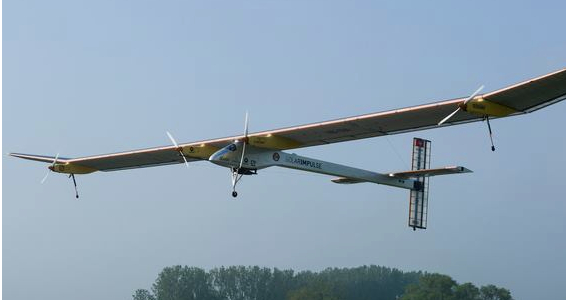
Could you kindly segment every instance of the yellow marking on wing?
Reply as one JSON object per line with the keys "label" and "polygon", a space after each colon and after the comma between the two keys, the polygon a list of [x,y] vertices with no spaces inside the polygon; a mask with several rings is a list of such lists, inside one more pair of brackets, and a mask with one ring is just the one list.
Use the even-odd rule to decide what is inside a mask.
{"label": "yellow marking on wing", "polygon": [[69,174],[86,174],[94,172],[99,170],[92,168],[83,166],[71,163],[65,163],[63,164],[56,164],[53,169],[54,172]]}
{"label": "yellow marking on wing", "polygon": [[466,111],[473,114],[482,115],[486,115],[499,117],[503,117],[511,114],[517,112],[517,111],[513,109],[503,105],[497,103],[491,102],[480,97],[476,99],[470,101],[466,106]]}
{"label": "yellow marking on wing", "polygon": [[214,153],[220,149],[218,148],[210,145],[204,144],[200,144],[202,145],[195,146],[191,146],[183,147],[182,151],[185,156],[199,158],[207,160]]}
{"label": "yellow marking on wing", "polygon": [[283,150],[287,149],[291,149],[299,147],[301,143],[289,138],[269,134],[262,136],[255,136],[249,137],[249,144],[258,147],[269,149]]}

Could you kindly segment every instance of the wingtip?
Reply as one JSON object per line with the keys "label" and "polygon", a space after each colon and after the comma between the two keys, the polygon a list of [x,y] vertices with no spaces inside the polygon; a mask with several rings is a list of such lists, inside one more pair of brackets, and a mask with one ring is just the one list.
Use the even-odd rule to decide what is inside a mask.
{"label": "wingtip", "polygon": [[29,155],[20,153],[8,153],[8,155],[13,157],[22,158],[26,159],[32,156],[33,155]]}
{"label": "wingtip", "polygon": [[459,166],[460,172],[461,173],[473,173],[473,171],[465,167],[461,166]]}
{"label": "wingtip", "polygon": [[59,162],[63,162],[68,159],[64,158],[60,158],[58,155],[55,157],[39,155],[35,155],[18,153],[9,153],[9,155],[15,157],[23,159],[38,161],[43,162],[52,163],[55,161]]}

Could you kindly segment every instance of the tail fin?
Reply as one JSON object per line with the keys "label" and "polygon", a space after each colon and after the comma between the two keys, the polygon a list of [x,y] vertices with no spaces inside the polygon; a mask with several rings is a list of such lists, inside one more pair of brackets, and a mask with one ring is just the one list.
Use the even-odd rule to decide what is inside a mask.
{"label": "tail fin", "polygon": [[[419,184],[416,185],[416,189],[412,189],[410,192],[409,213],[409,226],[416,230],[417,228],[422,229],[426,229],[427,224],[428,206],[429,177],[426,173],[422,175],[415,171],[415,179]],[[431,148],[431,141],[418,138],[414,138],[413,141],[412,166],[412,171],[424,170],[428,170],[430,166]]]}
{"label": "tail fin", "polygon": [[332,179],[333,182],[341,184],[353,184],[365,182],[370,182],[389,185],[410,190],[409,209],[409,216],[408,225],[414,229],[427,229],[429,178],[433,176],[469,173],[473,171],[461,166],[452,166],[430,169],[431,149],[431,141],[418,138],[414,138],[413,142],[412,165],[411,170],[384,174],[380,174],[362,170],[362,176],[344,176]]}

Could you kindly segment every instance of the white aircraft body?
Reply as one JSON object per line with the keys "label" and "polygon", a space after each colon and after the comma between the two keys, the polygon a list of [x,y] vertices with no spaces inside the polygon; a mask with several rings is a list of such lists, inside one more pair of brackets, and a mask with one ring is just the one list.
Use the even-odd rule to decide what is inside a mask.
{"label": "white aircraft body", "polygon": [[[244,175],[255,175],[258,170],[275,166],[334,176],[333,183],[350,184],[368,182],[406,189],[410,191],[409,212],[409,227],[425,229],[427,224],[428,180],[430,176],[465,173],[472,172],[461,165],[430,169],[430,141],[414,138],[412,170],[383,174],[288,153],[283,150],[293,149],[442,127],[478,121],[486,121],[491,138],[490,119],[526,114],[566,99],[566,68],[552,73],[485,94],[480,94],[483,85],[470,96],[411,107],[298,126],[248,134],[248,118],[247,113],[243,135],[195,142],[178,144],[171,134],[166,132],[174,145],[125,152],[75,158],[67,158],[16,153],[9,154],[21,158],[49,163],[49,171],[42,181],[52,172],[69,174],[73,181],[78,199],[75,175],[103,171],[111,171],[183,163],[189,166],[189,162],[205,160],[229,169],[232,175],[232,196],[237,197],[236,186]],[[491,150],[496,149],[491,141]]]}

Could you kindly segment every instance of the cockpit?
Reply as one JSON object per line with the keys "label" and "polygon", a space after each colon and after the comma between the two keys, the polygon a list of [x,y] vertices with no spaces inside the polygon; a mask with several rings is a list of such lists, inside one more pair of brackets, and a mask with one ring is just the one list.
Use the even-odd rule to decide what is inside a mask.
{"label": "cockpit", "polygon": [[222,165],[226,165],[226,163],[232,160],[237,161],[239,161],[239,158],[237,153],[235,153],[239,150],[238,143],[239,142],[234,142],[224,147],[213,154],[209,157],[209,161],[213,162],[214,163],[218,163]]}

